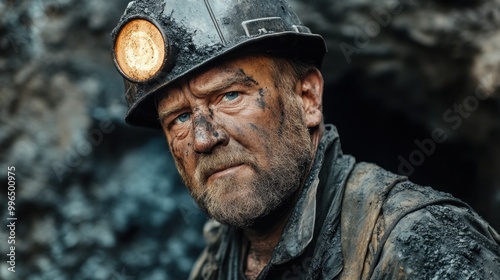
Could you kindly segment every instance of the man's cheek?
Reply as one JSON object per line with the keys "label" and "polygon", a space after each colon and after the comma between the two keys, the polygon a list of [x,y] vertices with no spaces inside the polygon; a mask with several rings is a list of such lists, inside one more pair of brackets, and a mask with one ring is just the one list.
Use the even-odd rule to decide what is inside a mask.
{"label": "man's cheek", "polygon": [[186,164],[191,154],[190,149],[183,148],[182,141],[178,141],[174,139],[171,139],[169,143],[169,147],[171,154],[172,154],[178,169],[181,173],[185,173],[187,165]]}

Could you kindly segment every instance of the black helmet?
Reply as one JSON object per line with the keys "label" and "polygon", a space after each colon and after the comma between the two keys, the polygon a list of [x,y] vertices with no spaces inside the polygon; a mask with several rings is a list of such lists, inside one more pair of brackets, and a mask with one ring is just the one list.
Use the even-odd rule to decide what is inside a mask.
{"label": "black helmet", "polygon": [[160,126],[153,96],[158,90],[201,67],[236,50],[250,50],[296,57],[303,61],[309,61],[319,68],[326,50],[325,42],[321,36],[310,32],[309,28],[305,27],[288,4],[281,0],[139,0],[130,2],[118,25],[112,32],[113,42],[112,54],[115,64],[125,81],[126,97],[129,107],[125,120],[129,124],[147,127],[159,128]]}

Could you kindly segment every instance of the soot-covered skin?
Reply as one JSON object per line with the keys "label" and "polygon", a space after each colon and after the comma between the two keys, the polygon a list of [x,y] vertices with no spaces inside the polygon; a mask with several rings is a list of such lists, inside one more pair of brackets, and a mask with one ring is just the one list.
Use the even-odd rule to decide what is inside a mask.
{"label": "soot-covered skin", "polygon": [[[265,169],[273,155],[273,149],[267,144],[270,138],[281,135],[284,121],[284,110],[282,97],[273,80],[268,58],[257,56],[258,57],[236,59],[208,70],[165,90],[158,106],[159,116],[172,153],[181,172],[185,171],[186,177],[193,178],[200,155],[204,153],[235,149],[241,150],[255,158],[260,168]],[[246,168],[242,181],[253,173],[252,168]]]}

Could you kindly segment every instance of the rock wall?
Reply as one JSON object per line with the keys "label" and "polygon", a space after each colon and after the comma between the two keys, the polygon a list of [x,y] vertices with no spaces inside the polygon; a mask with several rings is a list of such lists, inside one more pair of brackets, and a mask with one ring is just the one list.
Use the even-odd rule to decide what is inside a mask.
{"label": "rock wall", "polygon": [[[203,244],[201,230],[205,217],[196,207],[185,190],[175,170],[164,139],[159,132],[128,127],[122,120],[126,109],[121,78],[114,69],[109,52],[111,44],[109,34],[126,6],[127,1],[25,0],[2,0],[0,4],[0,157],[3,185],[7,187],[7,166],[16,167],[16,274],[10,273],[6,261],[0,262],[0,279],[184,279]],[[330,51],[324,64],[325,85],[325,119],[339,126],[344,150],[360,159],[378,163],[392,171],[409,175],[414,181],[448,191],[467,201],[500,230],[500,93],[500,18],[500,1],[375,1],[311,1],[292,1],[301,17],[312,30],[326,36]],[[6,190],[0,194],[0,217],[4,223],[8,218]],[[0,231],[0,252],[9,252],[5,228]]]}

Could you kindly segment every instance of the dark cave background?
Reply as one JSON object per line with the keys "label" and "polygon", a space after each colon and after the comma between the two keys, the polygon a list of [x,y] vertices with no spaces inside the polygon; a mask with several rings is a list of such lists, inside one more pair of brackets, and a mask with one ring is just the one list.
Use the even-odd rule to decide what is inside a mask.
{"label": "dark cave background", "polygon": [[[155,131],[131,127],[122,122],[126,109],[121,78],[114,68],[110,55],[111,41],[109,35],[127,5],[127,1],[25,0],[1,0],[0,5],[0,157],[3,186],[7,185],[7,166],[16,166],[16,215],[19,219],[16,229],[16,274],[8,273],[6,261],[0,261],[0,279],[56,280],[63,279],[185,279],[195,258],[204,245],[201,233],[205,217],[193,203],[178,176],[162,135]],[[451,193],[467,202],[499,231],[500,221],[500,1],[463,0],[459,1],[365,0],[306,1],[296,0],[290,2],[307,26],[327,39],[329,51],[323,66],[325,81],[324,106],[325,120],[338,126],[344,152],[354,155],[358,160],[374,162],[398,174],[402,158],[409,160],[419,149],[415,141],[430,139],[435,129],[442,129],[448,138],[442,143],[435,143],[435,151],[425,156],[410,175],[410,180]],[[452,122],[444,116],[457,105],[470,101],[468,115]],[[3,221],[7,218],[7,193],[3,190],[0,194],[0,214]],[[0,241],[0,250],[4,256],[8,253],[8,242]],[[477,91],[488,97],[472,106]],[[0,232],[0,240],[8,240],[5,226]]]}

